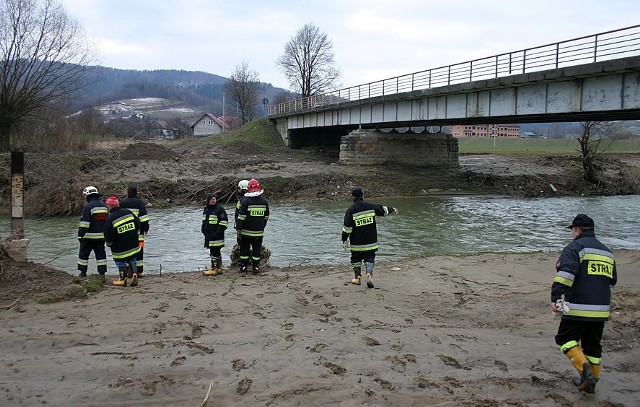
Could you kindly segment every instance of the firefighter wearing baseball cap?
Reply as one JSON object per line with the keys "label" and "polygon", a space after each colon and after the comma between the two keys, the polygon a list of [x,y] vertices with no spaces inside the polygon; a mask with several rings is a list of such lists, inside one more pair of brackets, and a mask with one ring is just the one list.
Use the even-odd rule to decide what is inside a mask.
{"label": "firefighter wearing baseball cap", "polygon": [[149,231],[149,216],[147,211],[145,202],[138,197],[138,189],[133,185],[129,185],[127,188],[127,197],[120,202],[120,207],[128,209],[136,216],[137,216],[140,222],[140,232],[138,240],[139,240],[140,251],[137,256],[136,271],[138,277],[144,277],[144,265],[143,261],[145,241],[145,236]]}
{"label": "firefighter wearing baseball cap", "polygon": [[[581,391],[594,394],[596,384],[600,376],[602,350],[601,341],[605,323],[609,317],[610,309],[611,289],[617,282],[616,265],[612,251],[595,237],[594,221],[586,214],[578,214],[567,228],[571,228],[573,240],[562,251],[556,265],[556,274],[551,287],[551,309],[553,313],[562,312],[562,317],[554,340],[578,372],[580,376],[573,379],[573,384]],[[562,298],[567,307],[561,311],[558,303]]]}
{"label": "firefighter wearing baseball cap", "polygon": [[216,194],[212,193],[207,193],[205,200],[205,205],[203,209],[201,231],[205,238],[204,247],[209,249],[210,253],[211,267],[204,271],[204,275],[210,276],[214,276],[219,274],[223,274],[222,265],[221,249],[225,244],[224,237],[225,231],[228,226],[228,219],[227,214],[223,206],[218,203]]}
{"label": "firefighter wearing baseball cap", "polygon": [[353,285],[360,285],[362,276],[362,263],[364,262],[368,288],[375,288],[372,280],[376,250],[379,248],[377,238],[376,216],[386,216],[398,212],[396,208],[367,202],[364,199],[362,189],[356,188],[352,190],[353,204],[348,208],[345,214],[342,231],[342,241],[345,249],[350,250],[351,258],[351,266],[354,273],[354,277],[351,282]]}

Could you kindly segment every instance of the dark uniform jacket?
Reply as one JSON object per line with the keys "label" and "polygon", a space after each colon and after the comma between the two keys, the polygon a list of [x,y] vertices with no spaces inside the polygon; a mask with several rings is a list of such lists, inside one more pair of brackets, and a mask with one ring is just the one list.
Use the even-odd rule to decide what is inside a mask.
{"label": "dark uniform jacket", "polygon": [[361,198],[356,198],[355,202],[349,207],[345,214],[342,232],[342,241],[349,239],[352,251],[374,251],[378,250],[376,219],[376,215],[381,216],[385,216],[394,212],[395,208],[366,202]]}
{"label": "dark uniform jacket", "polygon": [[238,229],[237,225],[238,221],[239,210],[243,201],[245,192],[242,193],[238,193],[237,196],[237,201],[234,216],[234,229]]}
{"label": "dark uniform jacket", "polygon": [[149,216],[146,209],[146,205],[144,201],[134,195],[130,195],[121,201],[120,206],[121,208],[125,208],[130,210],[133,214],[137,216],[140,222],[140,230],[141,234],[146,234],[149,230]]}
{"label": "dark uniform jacket", "polygon": [[127,260],[132,258],[139,253],[140,249],[138,238],[140,227],[140,223],[138,219],[130,210],[119,207],[112,208],[106,221],[104,233],[106,243],[111,249],[114,260]]}
{"label": "dark uniform jacket", "polygon": [[269,217],[269,206],[267,201],[262,195],[256,196],[249,196],[245,195],[241,202],[238,212],[237,224],[237,228],[242,236],[253,237],[263,237],[265,228]]}
{"label": "dark uniform jacket", "polygon": [[557,272],[552,285],[551,300],[555,303],[563,294],[569,303],[569,311],[563,315],[563,319],[598,321],[608,319],[611,293],[610,287],[617,283],[617,274],[614,256],[610,249],[597,239],[593,231],[585,231],[564,248],[556,265]]}
{"label": "dark uniform jacket", "polygon": [[97,195],[89,197],[83,209],[81,216],[78,232],[78,238],[83,239],[90,239],[95,240],[104,239],[104,235],[103,233],[108,213],[108,209]]}
{"label": "dark uniform jacket", "polygon": [[206,199],[206,203],[203,211],[201,231],[205,237],[205,247],[224,247],[224,233],[228,226],[228,216],[223,206],[218,203],[214,205],[209,205],[208,202],[213,196],[213,194],[207,194]]}

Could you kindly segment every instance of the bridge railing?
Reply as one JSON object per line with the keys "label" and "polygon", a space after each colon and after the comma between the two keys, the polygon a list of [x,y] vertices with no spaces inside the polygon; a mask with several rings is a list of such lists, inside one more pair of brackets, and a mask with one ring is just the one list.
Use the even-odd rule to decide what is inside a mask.
{"label": "bridge railing", "polygon": [[632,26],[521,50],[430,69],[328,92],[269,106],[268,115],[279,115],[306,109],[413,91],[468,82],[546,70],[640,55],[640,25]]}

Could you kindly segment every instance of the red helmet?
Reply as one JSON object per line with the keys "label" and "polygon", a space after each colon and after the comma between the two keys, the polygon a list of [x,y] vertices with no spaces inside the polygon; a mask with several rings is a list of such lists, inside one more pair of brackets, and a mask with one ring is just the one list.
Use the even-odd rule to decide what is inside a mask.
{"label": "red helmet", "polygon": [[258,180],[251,178],[253,179],[250,179],[248,184],[247,189],[249,193],[256,192],[258,192],[262,189]]}

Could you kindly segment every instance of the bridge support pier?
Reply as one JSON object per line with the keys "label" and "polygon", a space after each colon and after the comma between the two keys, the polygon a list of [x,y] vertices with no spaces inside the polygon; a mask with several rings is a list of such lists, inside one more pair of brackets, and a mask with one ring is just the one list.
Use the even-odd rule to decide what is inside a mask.
{"label": "bridge support pier", "polygon": [[371,130],[357,129],[341,139],[339,159],[339,164],[371,165],[389,163],[426,167],[441,167],[454,168],[459,166],[458,155],[458,141],[451,134],[441,133],[408,133],[402,134],[394,132],[389,134],[378,130]]}

